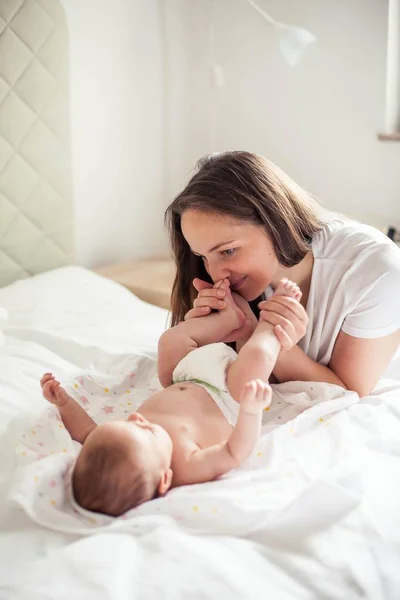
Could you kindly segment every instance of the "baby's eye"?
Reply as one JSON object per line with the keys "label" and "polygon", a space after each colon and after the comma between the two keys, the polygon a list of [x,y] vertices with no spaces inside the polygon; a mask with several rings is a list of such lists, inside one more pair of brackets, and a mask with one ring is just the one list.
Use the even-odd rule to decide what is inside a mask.
{"label": "baby's eye", "polygon": [[238,249],[236,248],[231,248],[229,249],[228,249],[221,251],[221,255],[223,256],[227,256],[228,257],[232,256],[236,253]]}

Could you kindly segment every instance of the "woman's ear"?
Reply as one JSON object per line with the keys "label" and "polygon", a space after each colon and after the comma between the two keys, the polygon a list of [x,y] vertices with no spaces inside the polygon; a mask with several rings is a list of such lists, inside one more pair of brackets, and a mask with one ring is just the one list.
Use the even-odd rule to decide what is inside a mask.
{"label": "woman's ear", "polygon": [[158,491],[159,495],[163,495],[167,492],[171,485],[173,474],[172,468],[168,468],[162,475],[158,486]]}

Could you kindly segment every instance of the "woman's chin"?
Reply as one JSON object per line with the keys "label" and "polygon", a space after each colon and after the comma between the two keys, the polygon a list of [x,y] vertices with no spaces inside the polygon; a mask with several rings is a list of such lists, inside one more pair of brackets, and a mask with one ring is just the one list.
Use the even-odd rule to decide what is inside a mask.
{"label": "woman's chin", "polygon": [[246,289],[244,286],[243,289],[239,290],[237,293],[249,302],[251,302],[255,300],[261,296],[265,291],[266,288],[261,289],[250,288]]}

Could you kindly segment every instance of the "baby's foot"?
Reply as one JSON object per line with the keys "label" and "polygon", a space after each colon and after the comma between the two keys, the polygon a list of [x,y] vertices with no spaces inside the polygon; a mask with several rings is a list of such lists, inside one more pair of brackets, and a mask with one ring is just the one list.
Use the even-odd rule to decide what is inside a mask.
{"label": "baby's foot", "polygon": [[282,278],[279,282],[277,286],[274,291],[274,295],[279,295],[288,296],[293,298],[299,302],[303,294],[297,284],[286,278]]}
{"label": "baby's foot", "polygon": [[41,379],[40,383],[42,390],[44,398],[51,403],[59,407],[63,407],[71,397],[67,393],[60,385],[60,384],[54,377],[51,373],[45,373]]}
{"label": "baby's foot", "polygon": [[221,317],[231,328],[231,330],[235,330],[242,326],[245,321],[246,317],[242,310],[238,307],[233,298],[232,293],[230,289],[230,284],[228,279],[224,279],[217,282],[214,286],[214,288],[219,289],[223,289],[225,293],[224,301],[226,302],[226,307],[222,309],[219,313]]}

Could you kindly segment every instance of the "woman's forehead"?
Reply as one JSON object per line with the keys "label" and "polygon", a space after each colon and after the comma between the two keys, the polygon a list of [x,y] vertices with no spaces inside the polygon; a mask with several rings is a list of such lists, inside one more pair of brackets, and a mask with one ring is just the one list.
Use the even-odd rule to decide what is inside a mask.
{"label": "woman's forehead", "polygon": [[200,228],[211,229],[218,231],[228,229],[233,227],[236,228],[249,227],[251,223],[245,223],[232,216],[216,212],[206,212],[194,209],[188,209],[182,214],[181,221],[181,225],[182,231],[195,231]]}

